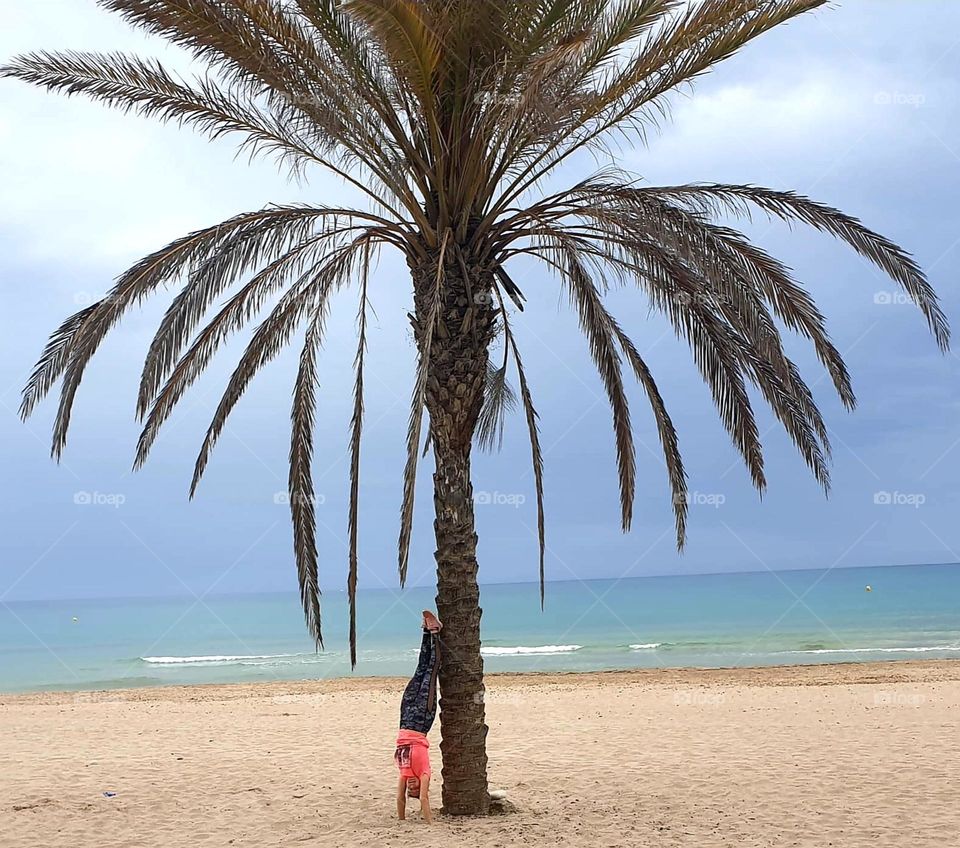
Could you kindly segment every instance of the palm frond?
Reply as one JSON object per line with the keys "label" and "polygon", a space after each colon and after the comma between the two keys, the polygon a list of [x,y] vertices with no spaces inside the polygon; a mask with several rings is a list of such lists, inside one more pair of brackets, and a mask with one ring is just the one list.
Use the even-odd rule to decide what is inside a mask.
{"label": "palm frond", "polygon": [[617,453],[618,476],[621,502],[621,525],[625,532],[630,529],[635,488],[635,454],[628,402],[622,380],[622,361],[616,349],[616,341],[614,332],[595,286],[570,243],[561,242],[559,248],[563,258],[563,280],[568,287],[572,301],[578,312],[581,328],[588,339],[590,350],[611,406]]}
{"label": "palm frond", "polygon": [[649,109],[664,112],[659,99],[732,55],[755,38],[795,17],[825,4],[827,0],[704,0],[695,4],[640,43],[634,56],[624,65],[611,72],[595,87],[581,88],[581,97],[567,96],[563,132],[544,139],[533,139],[510,151],[497,173],[499,179],[513,168],[516,175],[501,188],[499,195],[492,203],[481,228],[488,226],[513,202],[575,153],[596,143],[625,123],[643,137],[644,118],[649,122]]}
{"label": "palm frond", "polygon": [[662,197],[675,199],[690,206],[715,212],[724,211],[742,217],[749,217],[749,206],[755,206],[770,215],[787,221],[797,220],[844,242],[883,271],[903,288],[924,314],[929,327],[941,349],[948,349],[950,335],[947,319],[939,305],[936,293],[913,258],[890,240],[866,228],[858,219],[791,191],[777,191],[753,186],[706,184],[652,190]]}
{"label": "palm frond", "polygon": [[365,21],[372,32],[424,103],[430,103],[434,82],[434,75],[440,60],[442,44],[435,30],[438,22],[427,20],[422,3],[411,0],[348,0],[342,5],[345,11]]}
{"label": "palm frond", "polygon": [[509,350],[516,366],[521,399],[531,448],[531,458],[537,504],[537,518],[539,561],[539,582],[541,609],[545,600],[545,521],[543,475],[543,456],[539,439],[538,414],[535,408],[523,364],[521,355],[509,323],[503,298],[499,289],[495,289],[501,315],[505,348]]}
{"label": "palm frond", "polygon": [[288,341],[307,312],[311,311],[325,317],[331,293],[347,282],[360,251],[369,239],[370,235],[362,235],[327,258],[322,265],[283,296],[266,319],[260,325],[246,348],[228,383],[209,426],[196,462],[189,494],[194,495],[208,463],[212,450],[219,438],[230,414],[254,377],[265,364],[274,358]]}
{"label": "palm frond", "polygon": [[[781,337],[763,297],[764,293],[739,258],[721,238],[722,231],[668,206],[620,209],[580,207],[577,214],[597,223],[603,234],[626,246],[641,238],[638,248],[642,253],[644,238],[661,245],[685,265],[698,284],[697,304],[688,304],[691,309],[709,308],[718,312],[737,334],[743,351],[740,358],[751,381],[758,387],[804,457],[818,481],[826,487],[830,478],[823,455],[830,449],[826,427],[809,389],[784,351]],[[629,189],[621,189],[617,196],[636,199]]]}
{"label": "palm frond", "polygon": [[212,61],[224,61],[228,56],[234,66],[256,68],[281,63],[257,27],[251,27],[236,3],[225,3],[214,0],[98,0],[98,5],[119,15],[134,27],[165,38]]}
{"label": "palm frond", "polygon": [[141,260],[122,275],[114,287],[89,313],[83,322],[73,327],[71,338],[62,342],[69,345],[69,357],[64,366],[61,359],[50,362],[42,375],[31,382],[35,388],[53,385],[58,368],[62,371],[63,381],[53,437],[53,455],[58,458],[65,447],[74,400],[86,367],[107,333],[129,308],[136,305],[163,285],[176,279],[196,263],[216,252],[220,243],[238,229],[268,225],[290,214],[289,210],[269,209],[238,215],[221,224],[193,232]]}
{"label": "palm frond", "polygon": [[[594,257],[628,279],[632,279],[646,291],[652,305],[670,321],[678,336],[688,341],[696,364],[709,388],[724,425],[744,460],[756,488],[761,491],[766,487],[762,449],[755,417],[745,386],[744,342],[721,314],[710,308],[710,295],[692,270],[659,245],[644,241],[616,241],[609,233],[599,245],[590,240],[596,235],[576,236],[568,229],[559,235],[585,257]],[[562,273],[563,265],[547,254],[533,248],[529,251]],[[556,237],[557,230],[540,227],[546,237]]]}
{"label": "palm frond", "polygon": [[610,125],[683,83],[688,82],[731,56],[752,40],[798,16],[825,5],[828,0],[704,0],[694,4],[645,44],[619,73],[613,74],[609,83],[598,95],[595,109],[601,112],[612,109],[604,124]]}
{"label": "palm frond", "polygon": [[610,184],[587,180],[576,187],[569,197],[583,200],[588,204],[585,208],[577,204],[573,208],[588,215],[608,216],[615,208],[634,213],[636,221],[631,221],[627,229],[639,228],[681,251],[684,258],[697,257],[702,271],[713,278],[720,299],[738,299],[744,287],[753,289],[786,325],[812,341],[818,357],[827,370],[844,405],[851,410],[856,402],[846,365],[829,337],[824,318],[809,293],[794,281],[788,268],[737,232],[710,222],[695,211],[669,204],[653,190],[639,189],[628,185]]}
{"label": "palm frond", "polygon": [[411,539],[419,449],[423,415],[426,403],[426,392],[434,335],[441,312],[447,246],[450,234],[448,230],[445,234],[439,253],[433,285],[426,295],[422,310],[418,310],[420,317],[418,329],[418,368],[411,400],[411,407],[408,422],[407,447],[407,459],[405,464],[398,550],[398,570],[401,587],[405,585],[409,558],[409,548]]}
{"label": "palm frond", "polygon": [[[262,268],[245,287],[245,292],[256,293],[255,307],[260,305],[262,298],[316,260],[318,251],[335,249],[345,236],[372,222],[381,226],[389,223],[377,217],[343,209],[320,207],[285,207],[291,214],[264,222],[262,226],[240,228],[226,235],[218,244],[215,251],[196,264],[187,283],[168,308],[150,345],[142,373],[138,398],[138,416],[143,417],[155,397],[160,384],[169,374],[182,350],[207,310],[224,291],[250,269]],[[252,310],[246,298],[241,298],[247,314]]]}
{"label": "palm frond", "polygon": [[686,297],[679,299],[674,295],[664,295],[663,290],[652,293],[651,301],[672,323],[677,333],[688,341],[695,363],[709,387],[722,421],[744,460],[756,488],[762,492],[766,487],[763,454],[757,425],[744,380],[743,366],[738,355],[737,335],[734,330],[712,311],[696,301],[701,295],[687,268],[656,249],[647,249],[645,266],[650,278],[659,278],[660,284],[683,280]]}
{"label": "palm frond", "polygon": [[687,480],[679,447],[677,434],[658,387],[649,368],[630,339],[611,315],[609,322],[625,355],[650,402],[663,452],[671,489],[673,509],[675,518],[677,547],[681,552],[685,544],[688,507]]}
{"label": "palm frond", "polygon": [[849,372],[841,355],[831,340],[826,327],[825,318],[808,292],[792,278],[790,270],[781,262],[745,239],[740,233],[714,225],[704,225],[729,252],[730,259],[760,290],[776,316],[791,330],[796,331],[812,341],[817,356],[828,372],[839,397],[848,410],[855,409],[856,401]]}
{"label": "palm frond", "polygon": [[360,279],[360,303],[358,313],[358,344],[354,365],[356,374],[354,390],[354,403],[351,424],[350,457],[350,496],[348,520],[349,546],[349,563],[347,584],[349,608],[349,641],[351,657],[351,669],[356,667],[357,638],[356,627],[357,620],[356,597],[358,577],[358,533],[360,458],[361,441],[364,411],[364,363],[367,340],[367,304],[371,246],[367,244],[363,255]]}
{"label": "palm frond", "polygon": [[507,379],[508,353],[509,349],[505,346],[503,363],[499,368],[489,363],[485,382],[483,405],[477,422],[476,433],[477,442],[482,450],[492,452],[502,448],[506,415],[517,407],[517,396]]}
{"label": "palm frond", "polygon": [[78,311],[65,320],[51,336],[40,357],[23,391],[19,414],[25,421],[32,413],[37,404],[43,399],[66,368],[69,362],[70,352],[73,341],[85,323],[102,305],[102,300]]}
{"label": "palm frond", "polygon": [[[301,245],[298,249],[278,258],[257,274],[230,299],[198,335],[189,348],[172,367],[162,389],[145,397],[142,382],[141,395],[146,406],[144,410],[145,422],[138,444],[134,468],[139,468],[145,463],[162,427],[188,389],[209,365],[218,349],[231,335],[244,327],[260,310],[267,297],[287,279],[305,259]],[[300,275],[293,285],[294,290],[302,288],[313,279],[315,269],[311,267]],[[310,243],[305,247],[316,247]]]}
{"label": "palm frond", "polygon": [[245,137],[240,149],[246,148],[253,156],[259,153],[275,154],[295,169],[322,162],[324,150],[313,146],[312,140],[303,137],[278,123],[273,115],[259,107],[254,100],[225,89],[210,79],[203,79],[190,86],[170,73],[157,61],[116,53],[109,54],[72,52],[55,54],[42,52],[21,55],[0,69],[0,76],[12,77],[69,95],[82,94],[106,105],[146,116],[193,126],[213,140],[229,133],[238,133]]}
{"label": "palm frond", "polygon": [[309,325],[301,352],[297,376],[294,388],[291,415],[291,432],[288,493],[292,520],[295,556],[302,603],[308,631],[319,650],[323,648],[322,626],[316,536],[315,494],[312,476],[313,438],[315,419],[317,380],[317,355],[323,336],[324,310],[322,305],[317,305]]}

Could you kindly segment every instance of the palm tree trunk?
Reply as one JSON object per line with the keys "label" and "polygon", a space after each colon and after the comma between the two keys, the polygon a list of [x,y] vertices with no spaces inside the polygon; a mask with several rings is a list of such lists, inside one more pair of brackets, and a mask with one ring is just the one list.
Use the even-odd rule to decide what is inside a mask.
{"label": "palm tree trunk", "polygon": [[481,653],[479,589],[477,581],[476,535],[473,508],[469,449],[449,444],[444,436],[434,431],[435,467],[434,488],[437,577],[437,610],[444,627],[441,635],[440,698],[441,750],[443,761],[443,781],[442,800],[444,813],[482,815],[488,811],[487,765],[483,670]]}
{"label": "palm tree trunk", "polygon": [[414,277],[416,313],[414,332],[422,355],[425,351],[425,327],[433,314],[438,319],[431,336],[427,375],[426,404],[430,420],[430,438],[435,461],[434,488],[438,615],[445,625],[441,635],[440,694],[441,749],[443,760],[443,812],[458,815],[485,815],[489,808],[484,701],[483,664],[481,655],[479,589],[477,581],[476,535],[470,467],[471,445],[483,398],[494,315],[490,307],[491,275],[486,270],[448,259],[445,268],[439,309],[434,309],[437,275],[436,262],[411,268]]}

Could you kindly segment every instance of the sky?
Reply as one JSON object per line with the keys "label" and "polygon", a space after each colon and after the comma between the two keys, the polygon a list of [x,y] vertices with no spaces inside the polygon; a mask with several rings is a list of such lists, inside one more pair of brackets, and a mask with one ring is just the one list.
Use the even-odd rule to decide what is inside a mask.
{"label": "sky", "polygon": [[[275,202],[307,201],[363,205],[363,198],[333,176],[314,171],[308,184],[293,184],[269,161],[236,157],[230,140],[211,144],[191,132],[0,80],[0,422],[0,600],[294,591],[296,580],[285,488],[294,348],[265,369],[237,407],[194,502],[186,498],[193,460],[244,337],[227,347],[174,414],[144,470],[130,472],[139,429],[133,412],[139,371],[158,319],[176,291],[162,292],[113,331],[89,367],[77,400],[68,449],[59,466],[48,457],[54,397],[25,424],[16,416],[19,392],[50,331],[66,316],[102,295],[123,270],[142,256],[193,229]],[[826,415],[834,445],[833,488],[826,499],[783,433],[758,403],[770,487],[761,500],[752,488],[685,348],[636,292],[616,292],[608,301],[652,368],[678,429],[692,491],[688,543],[682,556],[675,550],[669,490],[651,415],[639,390],[630,393],[639,455],[634,529],[621,533],[610,412],[575,320],[548,271],[520,261],[510,269],[530,301],[514,322],[541,422],[545,464],[548,580],[960,561],[957,479],[960,468],[960,358],[939,353],[919,313],[878,270],[826,237],[759,219],[745,229],[762,246],[787,262],[815,295],[853,375],[859,407],[845,413],[810,352],[799,339],[790,344]],[[911,250],[939,290],[948,317],[959,315],[960,7],[951,0],[847,0],[765,35],[672,102],[672,118],[646,146],[618,148],[617,164],[656,186],[702,181],[749,183],[799,191],[849,212]],[[415,358],[407,321],[411,288],[402,262],[384,255],[373,284],[360,521],[361,588],[393,587],[406,427]],[[338,590],[346,580],[348,451],[357,292],[350,289],[335,301],[321,368],[315,467],[322,586]],[[524,420],[511,417],[501,454],[474,456],[481,582],[536,580],[536,510]],[[0,58],[35,49],[132,50],[189,70],[185,55],[157,40],[143,38],[87,0],[1,0]],[[422,463],[409,578],[418,585],[433,581],[431,458]],[[593,163],[580,159],[562,174],[569,183],[586,176]]]}

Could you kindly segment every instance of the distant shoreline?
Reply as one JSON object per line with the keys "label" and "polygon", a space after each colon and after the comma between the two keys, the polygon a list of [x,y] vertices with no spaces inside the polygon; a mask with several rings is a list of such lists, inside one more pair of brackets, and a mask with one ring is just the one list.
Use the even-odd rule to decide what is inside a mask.
{"label": "distant shoreline", "polygon": [[[655,687],[744,687],[819,686],[889,683],[930,683],[960,680],[960,659],[898,660],[710,668],[653,668],[612,670],[517,672],[488,672],[485,676],[489,690],[566,685],[631,685]],[[407,679],[393,676],[357,676],[259,682],[177,684],[85,690],[57,690],[11,693],[0,692],[0,705],[23,704],[63,704],[104,701],[159,701],[232,700],[237,698],[319,694],[338,692],[392,692],[402,688]]]}

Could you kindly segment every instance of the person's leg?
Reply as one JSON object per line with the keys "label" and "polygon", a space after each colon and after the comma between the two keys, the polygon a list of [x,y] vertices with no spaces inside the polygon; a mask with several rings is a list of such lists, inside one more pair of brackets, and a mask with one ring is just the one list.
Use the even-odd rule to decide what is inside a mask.
{"label": "person's leg", "polygon": [[432,652],[429,673],[425,675],[425,679],[421,692],[421,697],[425,707],[425,728],[422,732],[427,733],[435,720],[437,708],[437,685],[439,666],[439,637],[438,633],[432,633]]}
{"label": "person's leg", "polygon": [[424,627],[422,634],[422,640],[416,669],[414,675],[414,679],[421,679],[429,670],[433,661],[434,645],[433,634]]}
{"label": "person's leg", "polygon": [[439,655],[436,635],[424,630],[417,667],[403,694],[401,702],[400,723],[401,728],[427,733],[432,725],[436,712],[436,685]]}

